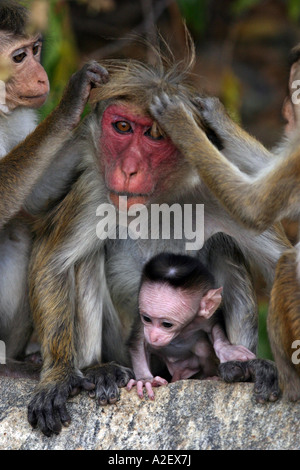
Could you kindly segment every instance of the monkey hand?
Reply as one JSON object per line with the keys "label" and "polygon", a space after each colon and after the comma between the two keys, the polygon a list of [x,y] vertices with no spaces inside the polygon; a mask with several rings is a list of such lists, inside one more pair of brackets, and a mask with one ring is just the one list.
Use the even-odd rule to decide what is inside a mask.
{"label": "monkey hand", "polygon": [[278,382],[278,375],[276,367],[272,361],[261,359],[251,359],[253,360],[243,362],[233,361],[226,362],[219,365],[219,371],[221,378],[225,381],[230,383],[235,382],[243,382],[250,381],[254,382],[254,394],[255,398],[258,403],[264,403],[268,401],[272,402],[277,400],[280,395],[280,390]]}
{"label": "monkey hand", "polygon": [[170,96],[164,92],[159,95],[154,96],[153,100],[150,106],[150,111],[152,115],[171,138],[173,142],[177,145],[176,138],[178,133],[178,138],[187,132],[189,136],[191,129],[191,124],[195,128],[199,129],[193,117],[193,114],[178,96]]}
{"label": "monkey hand", "polygon": [[108,81],[109,77],[107,70],[95,61],[91,61],[83,66],[79,71],[72,75],[66,88],[58,108],[62,113],[64,120],[64,125],[69,124],[71,130],[78,125],[85,106],[87,103],[92,88],[98,87]]}
{"label": "monkey hand", "polygon": [[119,398],[119,388],[125,387],[128,382],[134,377],[132,370],[126,367],[119,365],[114,362],[113,362],[102,365],[98,365],[87,369],[84,372],[87,379],[94,384],[94,390],[89,392],[90,397],[96,399],[100,405],[115,404]]}
{"label": "monkey hand", "polygon": [[241,345],[222,344],[219,348],[215,348],[217,356],[219,359],[221,363],[223,363],[229,361],[245,361],[253,359],[257,358],[256,357],[254,353],[253,353],[248,349],[242,345]]}
{"label": "monkey hand", "polygon": [[158,387],[163,386],[168,384],[167,380],[164,379],[158,376],[155,377],[143,378],[137,379],[139,380],[132,379],[128,382],[127,386],[127,390],[130,391],[135,385],[137,388],[137,393],[140,399],[144,397],[144,395],[143,391],[145,387],[145,389],[149,398],[154,401],[155,395],[152,387]]}
{"label": "monkey hand", "polygon": [[53,434],[59,434],[63,426],[69,426],[71,419],[66,407],[66,402],[69,396],[74,396],[82,390],[86,390],[90,391],[94,388],[94,384],[90,383],[87,379],[74,372],[63,381],[59,382],[50,381],[49,379],[42,381],[38,386],[38,390],[28,406],[28,421],[34,428],[38,427],[43,433],[45,435],[49,437]]}
{"label": "monkey hand", "polygon": [[194,103],[199,110],[202,118],[211,128],[219,134],[225,127],[228,131],[232,126],[232,122],[224,106],[221,102],[217,97],[209,97],[199,96],[194,99]]}

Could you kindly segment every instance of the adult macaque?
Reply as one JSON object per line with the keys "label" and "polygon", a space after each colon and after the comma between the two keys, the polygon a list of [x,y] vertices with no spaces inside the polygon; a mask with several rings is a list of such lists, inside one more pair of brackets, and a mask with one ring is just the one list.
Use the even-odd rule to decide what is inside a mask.
{"label": "adult macaque", "polygon": [[[32,331],[32,321],[28,301],[28,264],[32,241],[30,223],[32,216],[44,210],[47,205],[63,195],[67,184],[74,174],[76,164],[80,157],[80,151],[72,141],[75,137],[73,130],[80,121],[80,117],[89,96],[91,88],[107,80],[107,72],[96,63],[89,64],[71,78],[60,104],[55,110],[33,133],[26,137],[36,126],[37,121],[34,109],[40,107],[46,100],[49,89],[47,74],[40,63],[41,47],[41,34],[27,35],[28,11],[15,2],[0,0],[0,59],[10,71],[10,75],[6,83],[1,82],[1,96],[6,101],[0,105],[0,286],[0,340],[5,341],[7,358],[21,358]],[[74,145],[71,152],[69,144]]]}
{"label": "adult macaque", "polygon": [[[1,181],[0,226],[20,209],[28,193],[42,173],[43,168],[50,158],[40,159],[38,165],[34,158],[29,159],[29,155],[24,160],[23,155],[6,156],[13,148],[35,129],[37,122],[37,116],[34,110],[45,104],[49,91],[49,83],[47,75],[40,62],[42,45],[42,38],[40,33],[29,35],[26,30],[29,25],[28,12],[25,8],[13,1],[1,0],[0,5],[0,57],[2,72],[6,77],[6,81],[0,81],[0,175]],[[32,172],[29,179],[28,172]]]}
{"label": "adult macaque", "polygon": [[153,387],[164,385],[168,382],[162,377],[152,375],[150,367],[151,355],[157,356],[165,363],[172,378],[172,382],[182,379],[190,378],[196,374],[202,378],[218,376],[217,367],[217,357],[221,363],[234,360],[241,361],[255,359],[255,355],[242,345],[231,345],[224,332],[222,325],[222,315],[221,311],[216,312],[222,301],[222,287],[216,288],[213,276],[197,258],[169,253],[161,253],[150,260],[144,267],[139,295],[139,314],[135,322],[129,341],[129,348],[135,379],[131,379],[126,387],[129,391],[136,384],[138,396],[143,397],[143,387],[145,387],[150,399],[154,399]]}
{"label": "adult macaque", "polygon": [[[86,120],[77,143],[82,149],[83,161],[80,166],[82,172],[70,191],[58,207],[36,226],[38,234],[32,257],[30,280],[30,297],[35,322],[41,341],[44,364],[40,382],[29,407],[29,423],[38,427],[47,435],[60,432],[62,425],[70,421],[65,402],[73,388],[80,387],[85,377],[95,385],[95,397],[101,403],[114,403],[118,396],[118,386],[124,385],[133,377],[126,367],[130,364],[126,344],[137,305],[138,292],[143,265],[151,257],[165,250],[185,254],[188,235],[176,239],[172,232],[177,219],[172,221],[170,239],[162,239],[159,223],[155,228],[158,236],[133,239],[128,236],[116,238],[121,229],[113,218],[108,231],[97,229],[99,208],[123,207],[123,201],[134,214],[134,203],[142,203],[149,209],[163,202],[171,205],[176,202],[184,213],[185,204],[205,203],[205,244],[201,250],[195,249],[191,254],[198,257],[213,273],[216,283],[224,287],[223,310],[227,336],[231,344],[241,344],[255,354],[257,345],[257,310],[249,264],[260,268],[269,282],[273,280],[275,265],[281,252],[289,245],[281,232],[270,229],[258,237],[241,228],[231,219],[188,164],[172,137],[161,133],[160,128],[151,116],[149,110],[154,96],[164,90],[172,95],[176,95],[199,117],[199,111],[192,104],[196,91],[187,84],[188,69],[179,74],[178,65],[166,70],[160,62],[156,68],[134,61],[115,61],[109,65],[110,80],[96,92],[94,110]],[[270,400],[276,392],[269,384],[276,379],[276,370],[264,368],[264,379],[268,386],[262,389],[256,380],[255,394],[262,400]],[[249,171],[255,173],[262,163],[250,155],[247,164]],[[222,364],[222,377],[232,378],[232,362]],[[250,361],[242,362],[241,374],[244,378]],[[189,134],[182,133],[182,140],[189,140]],[[177,121],[176,127],[185,124]],[[244,164],[242,155],[239,161]]]}
{"label": "adult macaque", "polygon": [[[287,97],[284,107],[284,114],[288,121],[286,128],[286,136],[288,137],[278,150],[279,154],[268,163],[262,165],[262,170],[255,176],[248,176],[244,169],[239,168],[230,162],[212,145],[196,123],[190,112],[178,98],[164,94],[155,98],[151,110],[160,125],[180,149],[190,163],[196,168],[199,175],[236,221],[251,229],[261,232],[267,228],[275,221],[285,217],[298,218],[300,210],[300,177],[299,124],[299,112],[292,96]],[[279,372],[280,382],[286,398],[293,401],[300,399],[300,370],[298,362],[293,353],[299,339],[300,328],[299,307],[300,303],[298,298],[299,286],[299,242],[295,248],[287,251],[280,259],[277,266],[275,280],[272,290],[268,319],[268,329],[272,350]],[[237,125],[230,120],[219,101],[212,98],[200,99],[197,102],[208,125],[218,128],[218,134],[225,148],[235,148],[234,152],[240,151],[245,158],[247,147],[258,159],[262,153],[255,140],[239,129]],[[291,81],[299,72],[299,48],[293,53],[294,61],[291,71]],[[184,133],[189,132],[189,138],[184,141],[180,137],[183,131],[182,127],[174,124],[178,122],[184,123]],[[290,81],[290,90],[294,87]]]}

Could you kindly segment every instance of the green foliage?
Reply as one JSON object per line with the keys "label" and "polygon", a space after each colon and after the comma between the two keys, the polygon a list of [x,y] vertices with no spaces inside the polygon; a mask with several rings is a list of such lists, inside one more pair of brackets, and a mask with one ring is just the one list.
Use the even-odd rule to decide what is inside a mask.
{"label": "green foliage", "polygon": [[206,27],[207,13],[207,6],[209,0],[177,0],[182,16],[184,17],[188,27],[194,34],[200,34],[204,31]]}
{"label": "green foliage", "polygon": [[75,42],[71,26],[69,20],[69,11],[67,2],[60,0],[49,0],[49,20],[48,33],[46,33],[45,38],[42,61],[48,75],[51,87],[51,92],[46,104],[41,111],[41,117],[42,119],[49,114],[59,101],[66,84],[72,74],[78,69],[79,63],[79,59]]}
{"label": "green foliage", "polygon": [[258,353],[258,357],[266,359],[273,359],[271,350],[268,338],[266,320],[267,320],[268,304],[263,303],[259,307],[259,334]]}
{"label": "green foliage", "polygon": [[232,5],[231,8],[232,13],[236,16],[242,14],[256,5],[261,1],[259,0],[235,0]]}
{"label": "green foliage", "polygon": [[291,20],[295,21],[295,22],[299,21],[300,17],[300,4],[299,0],[288,0],[288,14]]}

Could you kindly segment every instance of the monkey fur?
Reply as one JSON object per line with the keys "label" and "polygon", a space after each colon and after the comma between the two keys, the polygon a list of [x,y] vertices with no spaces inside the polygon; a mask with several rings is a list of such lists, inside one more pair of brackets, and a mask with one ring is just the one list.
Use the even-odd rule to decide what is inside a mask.
{"label": "monkey fur", "polygon": [[[177,98],[192,111],[201,126],[199,108],[192,103],[198,94],[186,81],[188,68],[180,74],[177,65],[166,70],[160,62],[156,68],[136,61],[113,61],[105,65],[110,73],[110,80],[97,89],[94,98],[94,110],[79,127],[76,148],[80,148],[83,156],[79,166],[81,173],[62,202],[35,226],[37,237],[33,250],[30,269],[30,301],[36,327],[41,341],[44,364],[40,382],[29,406],[29,422],[47,435],[60,432],[62,425],[69,421],[66,405],[67,398],[74,388],[94,386],[93,395],[102,404],[115,402],[119,385],[127,383],[132,377],[126,342],[137,306],[139,284],[143,265],[152,256],[162,251],[185,252],[185,240],[142,239],[136,240],[119,238],[102,240],[96,235],[97,209],[101,204],[111,204],[119,196],[128,195],[128,208],[133,201],[142,201],[149,207],[153,203],[205,204],[205,243],[202,249],[189,253],[198,257],[212,272],[218,284],[224,286],[224,318],[227,337],[232,344],[242,344],[255,354],[257,345],[257,308],[250,267],[260,268],[269,284],[273,281],[275,266],[280,254],[290,245],[281,230],[272,228],[257,236],[240,227],[226,212],[199,178],[193,167],[187,164],[183,141],[193,143],[194,121],[182,121],[180,114],[171,116],[167,126],[151,105],[154,99],[162,90]],[[263,152],[259,158],[251,152],[246,156],[228,152],[227,156],[254,175],[269,158],[268,152]],[[259,399],[266,401],[274,397],[274,388],[270,385]],[[262,369],[271,379],[268,384],[276,377],[276,368]],[[151,113],[166,134],[155,131]],[[223,373],[225,379],[231,362],[224,364]],[[176,133],[181,126],[185,129],[180,138]],[[162,147],[164,152],[154,151]],[[257,359],[257,371],[261,365]]]}
{"label": "monkey fur", "polygon": [[[75,173],[75,168],[81,155],[73,149],[70,153],[70,142],[76,141],[76,128],[92,87],[105,79],[106,72],[95,63],[89,64],[71,78],[61,102],[49,117],[36,128],[37,118],[34,109],[40,106],[46,99],[49,89],[48,77],[40,63],[41,41],[39,34],[32,36],[27,33],[28,11],[13,1],[0,1],[0,55],[11,61],[12,75],[6,83],[6,95],[7,103],[1,107],[0,118],[0,293],[0,339],[5,342],[7,359],[11,360],[22,358],[33,327],[28,298],[28,266],[33,237],[31,225],[37,215],[46,210],[47,206],[63,196]],[[21,95],[30,96],[25,99]]]}

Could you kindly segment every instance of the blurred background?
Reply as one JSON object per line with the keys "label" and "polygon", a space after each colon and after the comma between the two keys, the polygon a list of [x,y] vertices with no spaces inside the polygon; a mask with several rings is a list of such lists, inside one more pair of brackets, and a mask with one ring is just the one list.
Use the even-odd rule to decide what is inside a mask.
{"label": "blurred background", "polygon": [[[130,57],[145,60],[151,59],[151,50],[136,40],[137,36],[148,39],[151,43],[155,42],[157,28],[169,45],[176,58],[181,59],[186,55],[183,20],[185,21],[195,43],[196,48],[195,85],[201,90],[220,98],[234,119],[240,122],[244,128],[270,148],[278,142],[281,136],[284,123],[281,113],[282,104],[287,92],[288,74],[288,60],[290,49],[300,41],[300,0],[100,0],[28,0],[20,2],[31,8],[34,20],[44,31],[43,64],[49,76],[51,87],[51,93],[48,101],[41,111],[41,119],[47,115],[60,99],[63,89],[71,74],[89,59],[125,58]],[[271,357],[265,326],[268,299],[264,292],[263,282],[258,284],[260,312],[260,334],[259,357]],[[294,242],[295,230],[293,225],[285,224],[288,235]]]}

